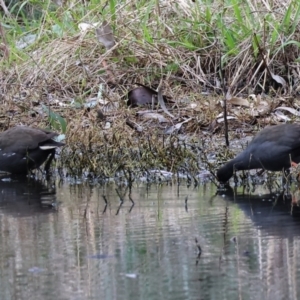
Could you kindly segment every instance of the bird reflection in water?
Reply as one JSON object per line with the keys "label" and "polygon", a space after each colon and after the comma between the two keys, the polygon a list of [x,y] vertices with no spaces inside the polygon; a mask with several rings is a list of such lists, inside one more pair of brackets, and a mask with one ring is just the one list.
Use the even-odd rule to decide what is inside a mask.
{"label": "bird reflection in water", "polygon": [[277,227],[282,227],[283,224],[297,223],[300,227],[300,191],[298,186],[290,190],[293,190],[288,193],[284,191],[278,192],[265,192],[263,187],[257,187],[257,189],[247,193],[237,189],[233,189],[227,185],[226,189],[218,191],[218,195],[220,195],[227,201],[234,201],[242,211],[257,225],[263,227],[271,225]]}
{"label": "bird reflection in water", "polygon": [[44,181],[31,178],[24,176],[0,176],[0,213],[7,213],[20,217],[42,212],[49,212],[54,210],[57,206],[56,195],[55,188],[53,188],[54,185]]}

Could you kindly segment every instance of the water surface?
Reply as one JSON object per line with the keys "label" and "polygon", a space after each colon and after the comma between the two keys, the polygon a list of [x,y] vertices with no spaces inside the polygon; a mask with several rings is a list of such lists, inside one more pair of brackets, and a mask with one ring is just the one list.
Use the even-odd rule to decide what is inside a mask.
{"label": "water surface", "polygon": [[173,184],[151,185],[137,184],[131,190],[112,184],[105,185],[73,184],[58,182],[50,183],[24,180],[0,181],[0,299],[213,299],[299,299],[300,274],[299,255],[300,218],[297,205],[290,204],[297,201],[297,192],[293,198],[268,193],[262,188],[250,195],[230,190],[216,195],[216,188],[212,183],[195,188]]}

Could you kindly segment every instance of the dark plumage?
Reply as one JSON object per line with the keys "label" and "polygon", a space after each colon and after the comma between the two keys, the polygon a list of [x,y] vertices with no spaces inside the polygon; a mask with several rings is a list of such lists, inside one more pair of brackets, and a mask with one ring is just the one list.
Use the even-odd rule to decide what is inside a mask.
{"label": "dark plumage", "polygon": [[53,132],[24,126],[17,126],[1,133],[0,134],[0,171],[3,171],[15,174],[22,174],[39,167],[49,158],[44,169],[48,170],[51,162],[54,157],[56,148],[64,145],[65,144],[53,140],[53,137],[57,136],[57,134]]}
{"label": "dark plumage", "polygon": [[232,177],[234,170],[240,170],[261,169],[275,171],[285,170],[290,168],[292,162],[296,163],[300,163],[300,124],[285,124],[283,125],[279,125],[267,127],[258,133],[249,144],[247,148],[232,160],[228,162],[217,171],[217,179],[221,182],[225,183]]}

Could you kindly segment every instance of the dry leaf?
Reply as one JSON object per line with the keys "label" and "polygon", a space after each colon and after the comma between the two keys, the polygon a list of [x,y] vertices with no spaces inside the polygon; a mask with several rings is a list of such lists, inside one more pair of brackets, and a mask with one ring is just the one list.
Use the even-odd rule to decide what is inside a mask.
{"label": "dry leaf", "polygon": [[233,105],[241,106],[246,107],[250,107],[250,104],[248,100],[246,99],[245,99],[238,97],[234,97],[229,100],[227,100],[227,103],[229,103]]}
{"label": "dry leaf", "polygon": [[160,105],[164,112],[172,118],[175,118],[174,115],[171,114],[167,109],[165,105],[162,93],[162,91],[161,87],[159,87],[158,92],[158,101]]}
{"label": "dry leaf", "polygon": [[108,22],[105,19],[102,24],[99,28],[96,28],[96,34],[98,41],[104,45],[106,49],[107,50],[111,49],[115,44],[115,41],[112,29]]}
{"label": "dry leaf", "polygon": [[150,112],[139,112],[140,116],[144,119],[154,119],[159,121],[161,123],[165,123],[169,121],[162,115],[158,113]]}
{"label": "dry leaf", "polygon": [[95,29],[98,25],[99,27],[99,22],[91,24],[89,23],[82,22],[78,24],[78,28],[79,28],[81,32],[84,32],[90,29]]}
{"label": "dry leaf", "polygon": [[274,80],[278,83],[282,85],[282,87],[286,87],[286,82],[283,77],[282,77],[278,75],[273,74],[275,73],[270,72],[273,80]]}
{"label": "dry leaf", "polygon": [[261,104],[251,110],[251,115],[254,117],[262,116],[266,115],[270,113],[270,106],[268,105]]}
{"label": "dry leaf", "polygon": [[291,120],[288,116],[284,115],[281,111],[275,111],[275,115],[278,119],[283,120],[286,122],[288,121],[292,121]]}
{"label": "dry leaf", "polygon": [[[224,117],[223,116],[218,118],[217,119],[217,123],[221,123],[224,122]],[[227,120],[238,119],[236,117],[232,116],[227,116]]]}
{"label": "dry leaf", "polygon": [[225,98],[227,101],[232,98],[230,89],[229,87],[225,96]]}
{"label": "dry leaf", "polygon": [[133,107],[142,106],[144,105],[157,104],[157,100],[153,98],[154,95],[156,99],[157,92],[148,87],[144,86],[141,86],[129,91],[128,94],[128,98],[127,105]]}
{"label": "dry leaf", "polygon": [[283,110],[287,111],[296,116],[300,116],[299,110],[298,112],[296,109],[289,107],[278,107],[277,106],[276,111],[279,110]]}
{"label": "dry leaf", "polygon": [[[127,105],[133,107],[148,105],[156,105],[158,101],[157,98],[157,92],[149,87],[146,86],[139,83],[135,83],[140,86],[129,91],[127,96],[128,98]],[[168,103],[175,103],[169,99],[165,96],[163,96],[163,100]]]}
{"label": "dry leaf", "polygon": [[126,124],[131,128],[139,132],[142,132],[143,131],[143,127],[138,124],[137,123],[132,121],[128,119],[126,119]]}
{"label": "dry leaf", "polygon": [[164,134],[172,134],[179,131],[184,123],[186,123],[193,119],[194,118],[190,118],[182,122],[175,125],[171,126],[167,128],[166,129],[164,132]]}
{"label": "dry leaf", "polygon": [[190,103],[189,107],[192,109],[193,109],[197,108],[198,104],[196,103]]}

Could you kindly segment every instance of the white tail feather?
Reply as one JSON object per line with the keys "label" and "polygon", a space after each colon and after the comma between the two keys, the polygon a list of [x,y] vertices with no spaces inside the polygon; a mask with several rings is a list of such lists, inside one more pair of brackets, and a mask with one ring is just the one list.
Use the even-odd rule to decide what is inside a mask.
{"label": "white tail feather", "polygon": [[38,147],[42,150],[48,150],[57,148],[57,146],[55,145],[46,145],[42,146],[40,146]]}

